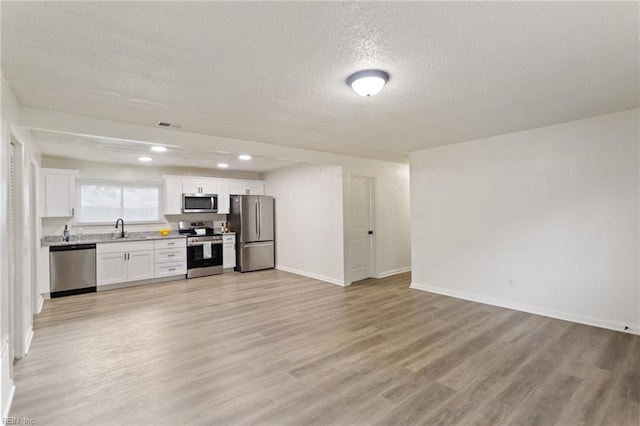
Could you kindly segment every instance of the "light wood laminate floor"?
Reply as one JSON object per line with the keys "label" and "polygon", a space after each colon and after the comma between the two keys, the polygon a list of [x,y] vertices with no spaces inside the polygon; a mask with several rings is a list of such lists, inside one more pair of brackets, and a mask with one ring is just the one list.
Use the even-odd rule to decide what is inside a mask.
{"label": "light wood laminate floor", "polygon": [[34,418],[38,425],[212,424],[323,425],[461,424],[568,425],[581,424],[638,425],[640,421],[640,337],[408,289],[410,274],[363,282],[344,288],[280,271],[273,270],[246,274],[237,273],[49,300],[35,322],[35,335],[29,355],[15,365],[16,394],[11,415]]}

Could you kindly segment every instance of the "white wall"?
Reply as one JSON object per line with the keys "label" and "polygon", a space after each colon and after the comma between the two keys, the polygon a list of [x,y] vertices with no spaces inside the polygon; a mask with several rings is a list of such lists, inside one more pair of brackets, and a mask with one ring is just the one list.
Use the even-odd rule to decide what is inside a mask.
{"label": "white wall", "polygon": [[413,287],[421,289],[619,330],[626,326],[636,333],[640,331],[639,236],[639,110],[634,110],[411,153],[411,210]]}
{"label": "white wall", "polygon": [[344,285],[343,244],[343,171],[341,166],[309,165],[297,165],[276,170],[265,174],[266,183],[265,192],[275,197],[275,223],[276,268],[308,276],[339,285]]}
{"label": "white wall", "polygon": [[31,292],[31,262],[35,262],[35,258],[31,255],[32,244],[38,239],[39,228],[33,236],[30,224],[33,219],[29,214],[31,205],[30,196],[31,185],[30,174],[30,163],[39,164],[39,154],[32,141],[30,132],[16,127],[20,123],[17,102],[3,74],[1,83],[0,134],[1,147],[0,152],[0,235],[0,415],[7,415],[13,391],[11,364],[8,342],[9,330],[9,272],[8,253],[9,249],[8,208],[8,153],[12,133],[18,142],[15,149],[16,159],[16,170],[20,173],[17,177],[17,213],[16,221],[18,249],[16,256],[18,261],[16,275],[18,280],[17,284],[16,299],[18,304],[16,317],[17,337],[15,348],[16,355],[20,357],[26,353],[32,334],[32,318],[35,295]]}
{"label": "white wall", "polygon": [[[373,277],[383,277],[410,270],[409,193],[409,168],[407,164],[361,159],[343,156],[341,160],[342,166],[304,165],[288,167],[265,174],[266,192],[276,197],[276,234],[279,238],[276,243],[277,263],[280,268],[344,285],[350,284],[349,224],[350,218],[350,176],[369,176],[374,180],[373,210],[375,247]],[[313,223],[315,239],[302,237],[309,223]],[[327,210],[327,202],[333,207]],[[338,249],[334,246],[338,243],[342,246]]]}

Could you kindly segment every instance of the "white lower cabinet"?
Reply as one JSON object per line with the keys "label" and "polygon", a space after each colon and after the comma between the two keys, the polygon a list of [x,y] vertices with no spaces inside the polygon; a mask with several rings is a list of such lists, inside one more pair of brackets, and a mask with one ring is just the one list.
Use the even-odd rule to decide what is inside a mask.
{"label": "white lower cabinet", "polygon": [[156,278],[172,276],[180,274],[186,274],[186,267],[184,262],[175,262],[171,263],[164,263],[155,265],[155,276]]}
{"label": "white lower cabinet", "polygon": [[123,253],[97,253],[96,264],[96,272],[97,286],[98,286],[127,282],[126,255],[123,251]]}
{"label": "white lower cabinet", "polygon": [[173,239],[171,240],[158,240],[154,241],[155,255],[155,277],[157,278],[187,274],[186,265],[186,239]]}
{"label": "white lower cabinet", "polygon": [[96,245],[96,271],[98,287],[129,282],[148,280],[186,274],[186,239],[179,239],[102,243]]}
{"label": "white lower cabinet", "polygon": [[138,241],[134,242],[121,242],[96,244],[96,275],[98,287],[106,285],[143,280],[154,278],[155,269],[154,266],[154,256],[153,241]]}
{"label": "white lower cabinet", "polygon": [[127,281],[136,281],[154,278],[155,269],[154,268],[154,250],[146,250],[144,251],[133,251],[128,253],[127,260]]}
{"label": "white lower cabinet", "polygon": [[235,236],[236,235],[223,235],[223,268],[226,269],[231,268],[235,268],[236,264]]}

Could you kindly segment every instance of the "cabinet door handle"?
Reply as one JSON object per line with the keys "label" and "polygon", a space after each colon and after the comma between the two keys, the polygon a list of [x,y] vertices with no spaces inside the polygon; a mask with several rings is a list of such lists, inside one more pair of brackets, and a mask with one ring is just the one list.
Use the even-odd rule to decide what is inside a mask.
{"label": "cabinet door handle", "polygon": [[124,255],[124,260],[126,260],[126,253],[122,254]]}
{"label": "cabinet door handle", "polygon": [[176,268],[169,268],[168,271],[175,271]]}
{"label": "cabinet door handle", "polygon": [[175,257],[175,254],[171,254],[166,257]]}
{"label": "cabinet door handle", "polygon": [[172,243],[167,243],[167,245],[175,245],[175,243],[171,242]]}

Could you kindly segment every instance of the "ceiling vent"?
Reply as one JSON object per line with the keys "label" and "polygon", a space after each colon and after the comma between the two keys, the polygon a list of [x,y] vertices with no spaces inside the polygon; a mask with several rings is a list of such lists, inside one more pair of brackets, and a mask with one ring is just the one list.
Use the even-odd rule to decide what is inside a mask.
{"label": "ceiling vent", "polygon": [[157,121],[157,126],[161,127],[176,128],[182,128],[182,125],[170,123],[170,122],[159,121],[158,123]]}

